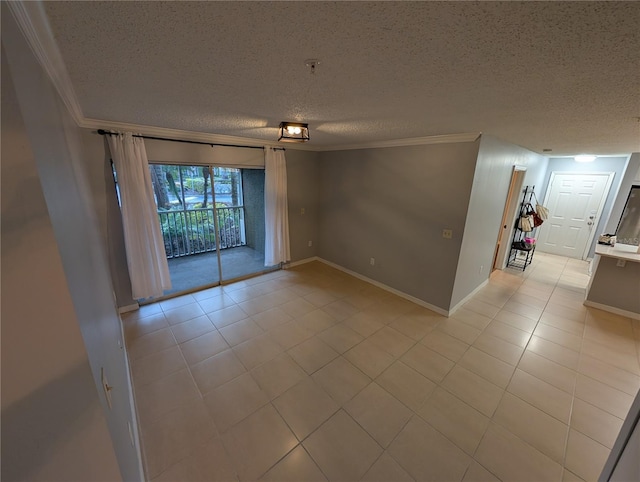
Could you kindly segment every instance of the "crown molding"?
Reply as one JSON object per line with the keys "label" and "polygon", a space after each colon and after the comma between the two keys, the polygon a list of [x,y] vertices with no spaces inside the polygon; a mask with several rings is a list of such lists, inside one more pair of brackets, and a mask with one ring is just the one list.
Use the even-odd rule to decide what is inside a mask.
{"label": "crown molding", "polygon": [[51,31],[43,5],[40,1],[27,2],[19,1],[6,2],[18,25],[39,62],[48,75],[61,98],[75,122],[79,125],[84,118],[83,114],[61,54]]}
{"label": "crown molding", "polygon": [[[180,140],[188,140],[208,143],[233,144],[246,146],[265,147],[285,147],[282,143],[261,139],[225,135],[152,126],[121,122],[109,121],[105,121],[97,119],[83,118],[78,124],[80,128],[112,130],[118,132],[132,132],[143,135]],[[313,151],[318,149],[310,144],[296,144],[288,143],[285,149],[292,149]]]}
{"label": "crown molding", "polygon": [[473,133],[462,133],[430,136],[380,141],[348,145],[320,147],[316,150],[323,151],[352,150],[374,148],[399,147],[418,145],[458,143],[463,142],[474,142],[481,136],[482,132],[475,132]]}
{"label": "crown molding", "polygon": [[289,143],[285,146],[277,141],[225,135],[136,124],[95,119],[82,118],[78,125],[83,128],[112,130],[118,132],[133,132],[138,134],[180,140],[190,140],[194,141],[262,147],[264,146],[284,148],[288,150],[299,150],[319,152],[391,147],[468,142],[472,142],[478,139],[482,133],[464,133],[382,141],[343,146],[317,146],[306,143],[295,144]]}

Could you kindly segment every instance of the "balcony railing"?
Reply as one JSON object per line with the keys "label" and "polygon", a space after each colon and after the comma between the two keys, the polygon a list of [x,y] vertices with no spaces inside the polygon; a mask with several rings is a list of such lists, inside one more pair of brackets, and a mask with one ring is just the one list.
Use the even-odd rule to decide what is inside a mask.
{"label": "balcony railing", "polygon": [[[158,211],[159,219],[167,258],[172,258],[214,251],[216,250],[216,234],[213,208],[199,208],[197,209],[185,209],[178,211]],[[244,207],[240,206],[216,208],[220,243],[220,249],[232,248],[246,245],[244,218]]]}

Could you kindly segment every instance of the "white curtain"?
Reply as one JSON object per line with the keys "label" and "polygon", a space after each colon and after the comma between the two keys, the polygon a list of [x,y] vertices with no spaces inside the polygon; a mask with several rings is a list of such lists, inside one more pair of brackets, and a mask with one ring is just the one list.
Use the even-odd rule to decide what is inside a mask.
{"label": "white curtain", "polygon": [[287,177],[284,150],[265,147],[265,266],[272,266],[290,260],[290,250],[287,193]]}
{"label": "white curtain", "polygon": [[162,295],[164,290],[171,288],[170,276],[153,191],[146,152],[143,138],[133,137],[131,133],[108,136],[109,146],[116,171],[120,193],[127,261],[132,287],[132,295],[134,299],[143,299]]}

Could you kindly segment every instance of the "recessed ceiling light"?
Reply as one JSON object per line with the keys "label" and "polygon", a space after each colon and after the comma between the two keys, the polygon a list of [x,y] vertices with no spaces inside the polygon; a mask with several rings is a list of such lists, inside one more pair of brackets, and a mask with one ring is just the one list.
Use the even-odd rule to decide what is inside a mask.
{"label": "recessed ceiling light", "polygon": [[577,162],[594,162],[597,156],[593,155],[581,154],[583,155],[578,155],[573,158]]}

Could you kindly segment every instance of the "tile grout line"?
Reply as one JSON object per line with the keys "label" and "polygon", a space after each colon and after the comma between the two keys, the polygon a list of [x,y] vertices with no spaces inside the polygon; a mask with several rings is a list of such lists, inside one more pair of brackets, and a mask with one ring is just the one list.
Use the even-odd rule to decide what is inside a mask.
{"label": "tile grout line", "polygon": [[[498,405],[490,418],[490,423],[495,423],[502,427],[501,425],[494,421],[495,416],[495,412],[502,402],[509,386],[521,361],[534,334],[534,333],[540,322],[540,319],[544,313],[548,305],[552,295],[556,288],[560,277],[559,277],[555,284],[553,289],[536,323],[520,356],[517,363],[515,364],[514,369],[505,388],[503,390],[500,401],[499,400]],[[503,427],[506,430],[511,434],[539,453],[547,457],[551,460],[557,463],[554,459],[540,451],[537,447],[535,447],[528,442],[512,432],[507,427]],[[476,454],[484,439],[490,426],[488,425],[474,452],[473,458],[476,462],[481,463],[475,459]],[[546,414],[547,413],[532,405],[527,401],[522,399],[516,395],[514,395],[525,403],[532,406]],[[522,286],[524,282],[520,284],[517,291],[512,294],[507,302],[519,291]],[[564,461],[564,451],[563,454],[563,461],[561,465],[562,472],[565,470]],[[567,437],[565,443],[565,452],[566,450],[566,445],[568,438],[569,423],[567,425]],[[491,321],[495,320],[495,315],[494,317]],[[573,397],[572,399],[572,405],[573,403]],[[555,417],[551,417],[556,420]],[[562,476],[562,473],[559,475]]]}
{"label": "tile grout line", "polygon": [[[440,327],[440,323],[444,322],[441,320],[434,326],[429,330],[429,332],[422,336],[417,341],[416,339],[412,337],[407,337],[411,339],[412,339],[413,343],[411,345],[408,349],[404,351],[404,353],[396,357],[394,354],[390,354],[393,358],[393,360],[391,364],[393,364],[401,360],[404,355],[419,344],[425,345],[422,342],[429,334]],[[507,382],[507,387],[510,384],[515,372],[515,369],[517,369],[524,354],[531,341],[531,337],[534,336],[533,334],[541,322],[539,317],[535,325],[533,330],[529,336],[527,343],[523,349],[517,362],[514,367],[514,372],[512,373],[508,383]],[[389,327],[389,326],[393,321],[394,320],[408,313],[404,313],[395,317],[391,320],[389,320],[385,323],[382,324],[385,325],[378,330],[377,330],[373,333],[366,337],[365,337],[353,346],[348,349],[345,353],[366,341],[370,339],[370,337],[385,327]],[[389,447],[406,426],[413,417],[418,416],[419,420],[423,420],[418,414],[418,413],[409,407],[406,407],[411,411],[412,415],[409,419],[403,426],[397,434],[396,432],[396,434],[392,440],[389,445]],[[545,304],[545,307],[542,312],[541,317],[544,312],[545,308],[546,309],[550,302],[551,297],[553,293],[557,288],[560,282],[562,275],[566,269],[567,262],[565,262],[565,266],[563,269],[563,271],[555,282],[554,289]],[[349,414],[344,408],[342,405],[338,410],[344,410],[347,415],[360,427],[370,436],[372,435],[366,430],[354,419]],[[327,330],[323,330],[319,332],[314,332],[314,333],[310,338],[306,339],[299,343],[293,346],[297,346],[314,337],[319,335],[322,331],[326,331]],[[448,370],[444,377],[446,377],[450,372],[459,362],[459,359],[458,361],[452,360],[447,357],[443,357],[453,362],[455,364],[450,368],[452,369]],[[476,453],[479,446],[484,438],[486,434],[486,429],[484,434],[482,438],[476,447],[476,450],[474,451],[474,455],[472,456],[472,460],[475,460],[475,453]],[[371,466],[373,466],[386,451],[386,450],[383,446],[382,448],[383,450],[379,457],[377,458],[367,470],[370,470]],[[517,294],[518,290],[522,287],[523,281],[515,292],[511,294],[507,300],[507,302],[511,299],[512,299],[515,294]],[[574,384],[572,397],[571,410],[573,409],[573,403],[575,399],[575,392],[576,388]],[[390,393],[383,387],[382,387],[385,392],[386,392],[396,400],[404,406],[407,406],[403,404],[405,403],[399,401],[394,395]],[[470,344],[469,344],[460,358],[461,360],[467,352],[468,352],[470,347],[474,345]],[[195,380],[192,373],[191,372],[191,366],[187,365],[189,372],[195,384]],[[336,320],[337,322],[333,325],[331,326],[334,326],[338,324],[344,324],[345,320]],[[352,365],[354,364],[344,357],[344,353],[340,354],[338,355],[343,358]],[[373,380],[367,385],[368,387],[370,383],[377,383],[376,381],[378,377],[380,374],[374,378],[370,380]],[[436,383],[436,387],[439,387],[444,389],[445,388],[441,386],[442,380],[441,381]],[[199,388],[196,383],[196,386],[201,399],[203,396]],[[173,332],[171,329],[171,333],[177,346],[179,347],[180,346],[175,339],[175,335],[174,337]],[[636,342],[636,353],[640,353],[640,348]],[[505,391],[506,393],[507,388],[504,388],[502,391],[501,400],[504,396]],[[565,451],[564,455],[566,458],[566,447],[568,443],[568,438],[567,436],[567,440],[565,443]],[[287,426],[288,426],[287,422],[282,417],[279,413],[276,408],[275,410],[284,421]],[[293,448],[290,450],[294,450],[298,445],[302,445],[302,441],[298,441],[298,444]],[[359,312],[363,312],[364,308],[361,308],[355,307],[358,311],[359,314]],[[485,332],[487,327],[485,326],[481,331],[480,329],[480,334],[484,333]],[[586,324],[583,328],[582,342],[584,339],[584,333],[586,326]],[[579,351],[580,356],[582,354],[583,346],[581,342],[580,353]],[[310,376],[305,370],[304,372],[307,378],[311,378],[311,374]],[[269,400],[269,404],[275,408],[273,404],[273,400]],[[359,392],[352,397],[352,399],[358,396],[358,395],[362,390],[359,391]],[[495,321],[495,316],[497,315],[494,315],[491,319],[491,321]],[[334,416],[336,412],[334,412],[327,420]],[[390,367],[386,367],[382,372],[383,373]],[[465,473],[469,470],[470,464],[466,469]],[[219,331],[215,325],[214,327],[215,331]],[[507,343],[511,343],[507,340],[501,340]],[[564,458],[563,460],[563,469],[567,470],[564,466]],[[344,300],[346,297],[339,298],[339,300]],[[354,365],[354,367],[360,371],[361,371],[358,367]],[[448,440],[450,440],[446,435],[442,434],[441,435],[445,436]],[[504,304],[500,309],[498,312],[504,308]],[[293,360],[296,364],[297,367],[298,365],[294,358]],[[283,350],[283,354],[287,352],[287,350]],[[489,418],[489,420],[493,420],[493,416]],[[326,420],[320,425],[321,427],[325,422],[326,424]],[[457,448],[459,446],[452,441]],[[289,452],[282,457],[283,458],[287,456]],[[494,358],[492,354],[488,354],[486,355],[491,356]],[[451,395],[457,398],[459,398],[454,394]],[[442,433],[441,432],[436,429],[437,433]],[[181,354],[184,360],[184,354],[181,353]],[[316,307],[316,309],[321,309],[321,307]],[[570,431],[570,422],[568,425]],[[301,298],[300,294],[297,298]],[[385,351],[387,350],[382,350],[386,353],[389,353]],[[480,377],[484,380],[487,380],[483,378],[485,377]],[[467,403],[462,400],[462,402],[466,404]],[[259,408],[261,408],[267,405],[266,404],[261,407]],[[280,461],[278,461],[273,465],[275,465]],[[548,360],[550,360],[545,357],[542,357]],[[169,329],[170,327],[174,325],[169,325]],[[493,382],[487,381],[491,384]],[[271,468],[267,469],[271,471]],[[355,312],[354,316],[357,314]],[[190,320],[184,320],[186,321],[184,322],[188,321]],[[529,445],[526,441],[525,443]],[[401,333],[404,335],[404,333],[400,332]],[[561,346],[564,348],[562,345],[558,345]],[[296,319],[298,318],[294,318],[294,320]],[[292,348],[294,347],[290,347],[290,349]],[[487,353],[485,352],[483,351],[483,353]],[[449,392],[447,391],[447,393],[451,393]],[[425,421],[425,423],[429,423],[427,422]],[[315,429],[317,430],[319,427]],[[311,433],[315,433],[315,431]],[[393,327],[390,328],[394,329]],[[255,410],[254,412],[251,413],[255,413]],[[363,391],[365,387],[364,386]],[[427,403],[426,400],[425,403]],[[483,313],[478,313],[481,314]],[[468,325],[471,326],[473,325]],[[329,329],[331,328],[326,328]],[[425,347],[428,348],[430,347]],[[420,375],[423,376],[425,375]],[[494,414],[495,416],[495,411]]]}

